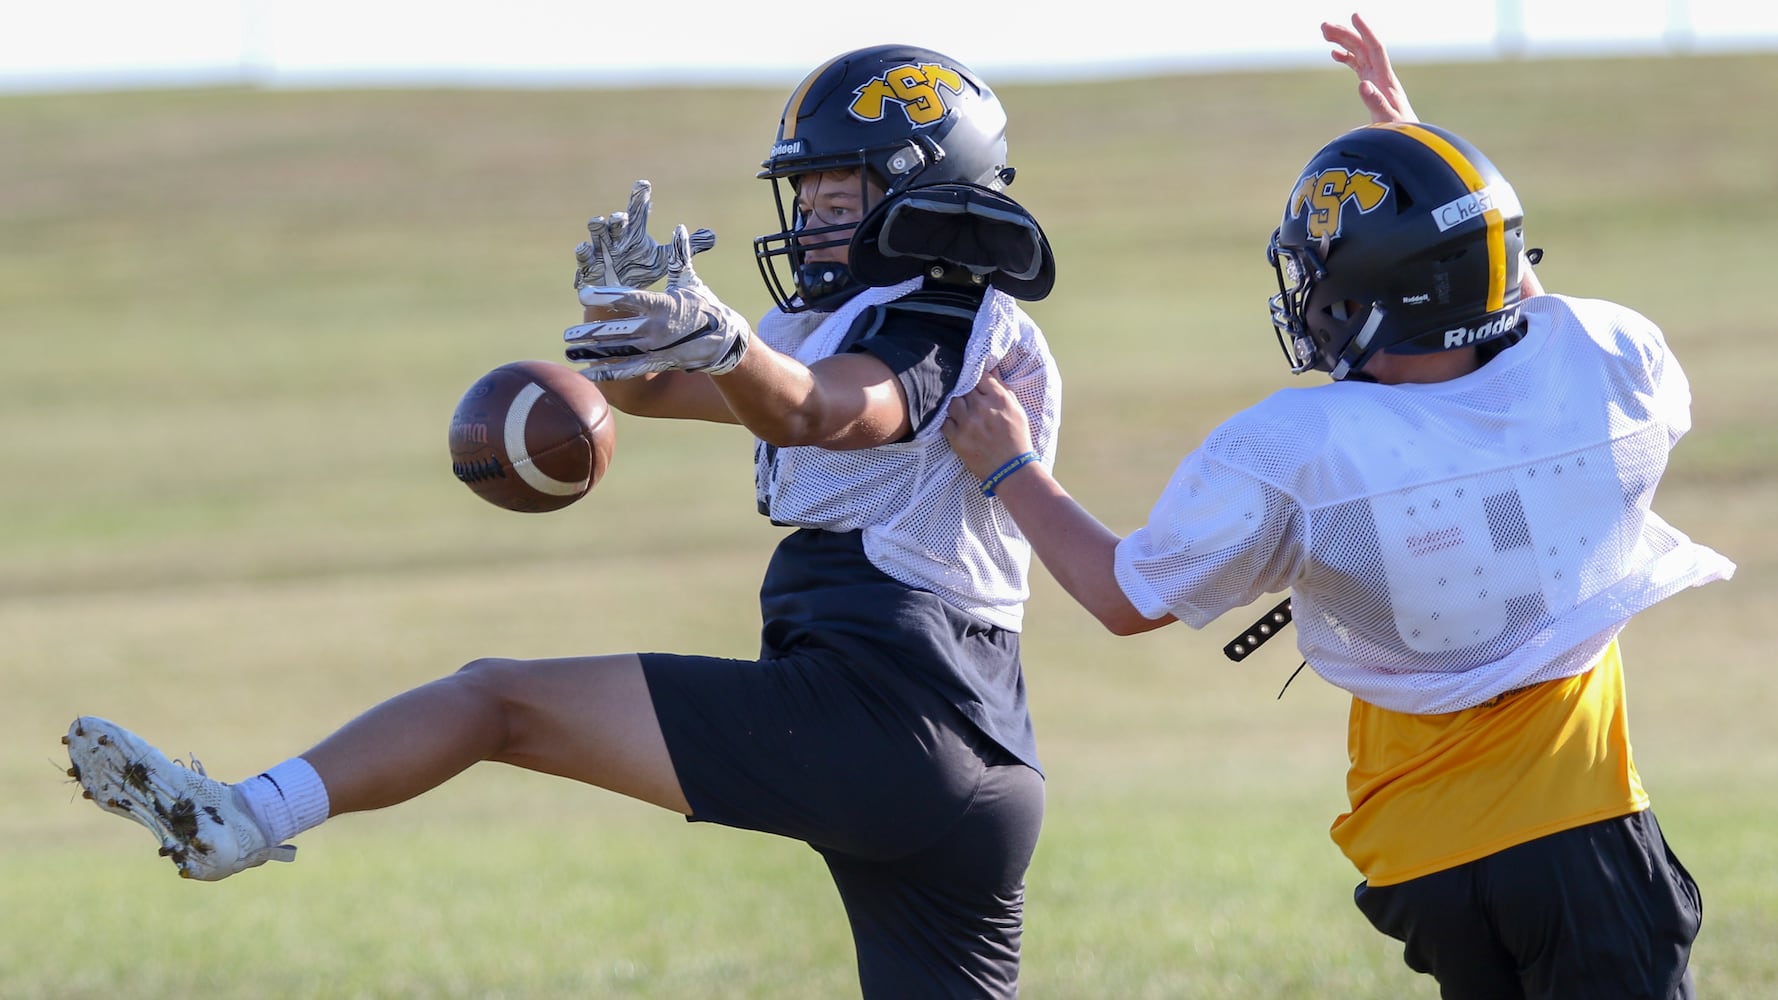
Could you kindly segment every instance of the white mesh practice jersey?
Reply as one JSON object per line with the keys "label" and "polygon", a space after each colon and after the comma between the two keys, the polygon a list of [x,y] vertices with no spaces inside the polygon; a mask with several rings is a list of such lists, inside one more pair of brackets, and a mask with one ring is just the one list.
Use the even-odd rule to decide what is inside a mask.
{"label": "white mesh practice jersey", "polygon": [[1116,552],[1116,578],[1134,605],[1151,619],[1169,612],[1196,628],[1267,593],[1290,589],[1302,656],[1327,680],[1366,701],[1395,711],[1424,714],[1458,711],[1523,685],[1582,673],[1633,615],[1687,587],[1730,577],[1734,564],[1665,523],[1649,507],[1672,445],[1690,428],[1690,386],[1654,323],[1615,303],[1542,294],[1524,301],[1524,338],[1473,373],[1438,384],[1384,385],[1350,381],[1280,391],[1227,421],[1180,464],[1145,525],[1122,541]]}
{"label": "white mesh practice jersey", "polygon": [[[860,450],[830,450],[811,446],[772,448],[756,441],[756,484],[761,507],[776,523],[836,531],[861,531],[866,555],[880,571],[905,584],[933,592],[953,606],[998,627],[1018,631],[1028,593],[1030,544],[1005,512],[981,493],[979,481],[961,464],[940,431],[949,401],[909,440]],[[991,365],[1029,414],[1033,445],[1046,467],[1053,467],[1060,418],[1061,382],[1039,327],[1006,294],[990,288],[977,313],[952,397],[973,390]],[[865,289],[811,330],[801,316],[774,311],[762,319],[756,332],[768,345],[807,364],[835,354],[856,318],[868,307],[900,298],[922,286],[919,278],[895,286]]]}

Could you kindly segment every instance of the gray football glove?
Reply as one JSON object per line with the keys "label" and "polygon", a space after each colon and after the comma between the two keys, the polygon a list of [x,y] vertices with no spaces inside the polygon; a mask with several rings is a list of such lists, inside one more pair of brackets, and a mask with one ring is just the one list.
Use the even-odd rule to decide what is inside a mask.
{"label": "gray football glove", "polygon": [[[574,280],[576,290],[589,285],[649,288],[668,275],[667,249],[648,235],[647,225],[651,204],[651,183],[646,179],[636,181],[632,189],[628,210],[590,218],[587,224],[589,238],[574,249],[577,265]],[[717,238],[712,230],[701,228],[690,234],[693,254],[713,248]]]}
{"label": "gray football glove", "polygon": [[677,226],[665,254],[668,280],[665,290],[657,292],[619,286],[584,285],[579,291],[580,303],[598,318],[568,328],[564,333],[567,360],[587,365],[583,374],[595,381],[619,380],[668,371],[702,372],[713,375],[725,374],[741,364],[752,335],[748,321],[726,305],[699,279],[690,261],[695,252],[691,234],[684,225]]}

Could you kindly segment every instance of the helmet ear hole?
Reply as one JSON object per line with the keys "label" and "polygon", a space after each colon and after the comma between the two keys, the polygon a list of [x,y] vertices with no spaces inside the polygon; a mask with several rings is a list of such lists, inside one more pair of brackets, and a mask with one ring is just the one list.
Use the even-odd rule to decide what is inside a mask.
{"label": "helmet ear hole", "polygon": [[[919,142],[911,141],[887,154],[881,160],[881,172],[887,176],[878,177],[884,188],[901,187],[904,178],[921,172],[930,162],[942,157],[942,149],[930,158]],[[879,170],[874,166],[866,169],[868,173],[874,176],[879,174]]]}

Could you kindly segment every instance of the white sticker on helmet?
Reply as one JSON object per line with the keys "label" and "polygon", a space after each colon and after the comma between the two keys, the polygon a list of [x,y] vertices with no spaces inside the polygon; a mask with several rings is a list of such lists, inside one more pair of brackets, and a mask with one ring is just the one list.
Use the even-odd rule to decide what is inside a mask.
{"label": "white sticker on helmet", "polygon": [[1479,191],[1473,192],[1433,209],[1431,214],[1440,232],[1444,232],[1492,209],[1497,209],[1507,218],[1522,216],[1522,209],[1515,193],[1511,186],[1503,182],[1489,185]]}

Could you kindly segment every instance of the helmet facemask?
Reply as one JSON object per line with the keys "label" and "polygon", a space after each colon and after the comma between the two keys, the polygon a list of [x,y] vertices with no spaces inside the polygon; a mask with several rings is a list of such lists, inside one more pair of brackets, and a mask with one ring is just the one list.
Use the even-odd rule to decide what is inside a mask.
{"label": "helmet facemask", "polygon": [[[849,245],[853,233],[868,211],[891,194],[908,187],[929,162],[942,157],[942,150],[930,159],[917,143],[901,143],[888,150],[860,150],[846,156],[788,165],[783,172],[768,171],[781,230],[755,238],[755,252],[760,272],[775,303],[787,312],[835,308],[862,288],[844,262],[829,260],[809,261],[809,252]],[[801,180],[813,174],[853,170],[860,197],[857,217],[848,221],[830,222],[804,211],[800,194]],[[897,171],[892,184],[885,183],[879,165]]]}
{"label": "helmet facemask", "polygon": [[1278,279],[1279,293],[1268,300],[1272,325],[1294,375],[1313,370],[1326,371],[1336,380],[1357,376],[1367,360],[1377,351],[1374,338],[1387,313],[1378,302],[1362,303],[1332,297],[1320,284],[1328,273],[1316,247],[1281,247],[1276,229],[1267,252]]}
{"label": "helmet facemask", "polygon": [[1269,299],[1269,311],[1276,336],[1293,374],[1301,374],[1318,367],[1318,348],[1307,327],[1306,303],[1318,279],[1325,277],[1325,270],[1315,252],[1309,248],[1289,248],[1279,246],[1279,230],[1275,229],[1267,250],[1268,259],[1275,271],[1279,292]]}

